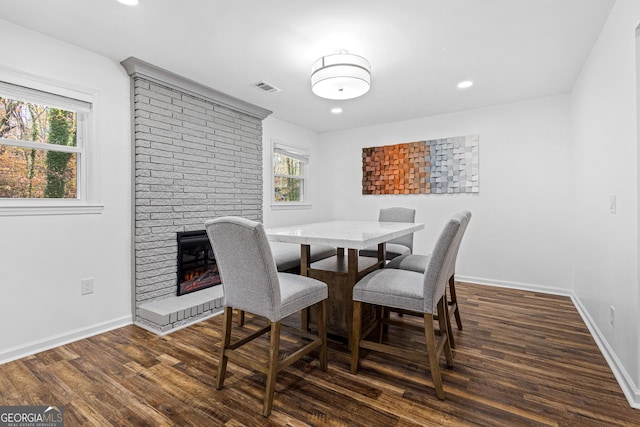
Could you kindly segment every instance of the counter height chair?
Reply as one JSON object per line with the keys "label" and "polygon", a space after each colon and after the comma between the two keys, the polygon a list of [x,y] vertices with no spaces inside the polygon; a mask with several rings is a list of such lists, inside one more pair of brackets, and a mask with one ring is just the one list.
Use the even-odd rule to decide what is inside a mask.
{"label": "counter height chair", "polygon": [[[411,254],[413,249],[413,233],[412,233],[386,242],[386,260],[390,260],[402,255]],[[380,209],[379,214],[379,222],[404,222],[411,223],[415,222],[415,210],[401,207],[388,208]],[[377,245],[360,250],[359,255],[369,257],[378,257],[378,249]]]}
{"label": "counter height chair", "polygon": [[[301,254],[300,245],[288,243],[269,241],[278,272],[283,272],[299,274],[300,270],[300,262]],[[315,262],[332,256],[336,254],[337,250],[333,247],[314,245],[310,247],[310,261]],[[245,321],[245,312],[240,310],[238,322],[239,326],[243,326]]]}
{"label": "counter height chair", "polygon": [[[205,225],[222,279],[224,316],[218,373],[215,386],[218,390],[223,387],[228,360],[249,369],[256,370],[266,375],[266,387],[263,406],[263,416],[267,417],[271,413],[277,373],[316,349],[319,350],[320,369],[327,370],[326,319],[326,300],[328,296],[327,284],[317,280],[298,275],[278,272],[264,229],[260,223],[237,217],[224,217],[206,221]],[[280,360],[280,341],[281,319],[314,305],[317,307],[317,336],[301,331],[297,332],[312,341]],[[261,316],[268,320],[267,326],[231,344],[232,315],[234,308]],[[268,357],[248,356],[237,349],[269,331],[270,335]]]}
{"label": "counter height chair", "polygon": [[[454,257],[454,261],[449,267],[449,276],[448,280],[449,290],[449,300],[447,304],[447,312],[454,315],[458,329],[462,330],[462,324],[455,288],[455,263],[462,238],[471,218],[471,212],[467,211],[460,212],[465,215],[467,219],[462,226],[458,237],[454,243],[454,249],[455,253]],[[386,265],[386,268],[391,268],[400,269],[422,273],[425,271],[432,254],[419,255],[421,254],[409,254],[395,258]],[[452,331],[450,317],[447,315],[448,328],[450,335],[450,342],[452,347],[455,348],[455,342]]]}
{"label": "counter height chair", "polygon": [[[449,336],[445,310],[445,290],[452,264],[455,264],[456,250],[456,241],[460,239],[468,218],[463,212],[453,216],[443,228],[423,273],[399,269],[390,269],[386,268],[374,271],[358,282],[353,289],[353,311],[351,372],[355,374],[359,370],[361,348],[420,362],[428,360],[436,394],[439,399],[445,398],[438,358],[444,353],[448,367],[453,367],[453,358],[449,340]],[[402,348],[388,343],[369,341],[365,339],[377,328],[383,328],[382,323],[408,327],[406,322],[399,320],[392,320],[383,316],[371,327],[362,333],[362,303],[371,304],[404,312],[421,315],[424,319],[424,331],[426,342],[426,351],[412,348]],[[434,317],[437,313],[440,333],[436,336],[434,326]]]}

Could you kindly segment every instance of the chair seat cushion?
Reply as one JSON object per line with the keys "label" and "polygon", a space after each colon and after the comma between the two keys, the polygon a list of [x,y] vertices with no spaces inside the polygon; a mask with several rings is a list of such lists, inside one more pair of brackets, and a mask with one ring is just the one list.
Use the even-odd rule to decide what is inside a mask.
{"label": "chair seat cushion", "polygon": [[[400,244],[390,243],[386,243],[386,259],[390,260],[400,256],[410,254],[412,250],[408,247]],[[377,257],[378,251],[377,245],[360,250],[360,256],[373,257]]]}
{"label": "chair seat cushion", "polygon": [[406,270],[420,273],[424,273],[431,256],[431,254],[424,255],[414,254],[410,254],[408,255],[402,256],[395,258],[386,264],[385,268],[389,268]]}
{"label": "chair seat cushion", "polygon": [[278,273],[278,278],[280,283],[281,303],[281,315],[280,319],[271,319],[274,320],[279,320],[325,299],[328,297],[328,290],[326,284],[318,280],[295,274],[287,273]]}
{"label": "chair seat cushion", "polygon": [[[270,242],[272,252],[278,271],[285,271],[299,268],[301,255],[301,247],[299,244],[279,242]],[[327,246],[312,245],[310,248],[311,258],[311,262],[313,262],[332,256],[336,254],[336,248]]]}
{"label": "chair seat cushion", "polygon": [[353,299],[357,301],[384,306],[404,309],[421,312],[425,312],[424,295],[424,274],[404,270],[384,268],[373,272],[366,276],[356,284],[353,290]]}

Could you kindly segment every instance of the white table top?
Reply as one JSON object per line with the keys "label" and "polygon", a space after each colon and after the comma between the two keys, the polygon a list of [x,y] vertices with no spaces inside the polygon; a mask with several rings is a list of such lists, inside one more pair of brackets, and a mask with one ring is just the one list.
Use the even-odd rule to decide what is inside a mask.
{"label": "white table top", "polygon": [[424,223],[412,223],[365,221],[329,221],[323,222],[271,228],[266,229],[266,233],[270,241],[315,245],[319,245],[358,249],[362,249],[385,242],[410,233],[424,229]]}

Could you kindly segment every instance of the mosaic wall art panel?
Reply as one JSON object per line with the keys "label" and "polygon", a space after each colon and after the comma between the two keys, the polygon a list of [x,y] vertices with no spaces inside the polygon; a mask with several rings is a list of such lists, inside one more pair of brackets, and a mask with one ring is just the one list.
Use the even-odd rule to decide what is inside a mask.
{"label": "mosaic wall art panel", "polygon": [[362,194],[432,194],[479,193],[478,134],[458,137],[406,143],[386,146],[363,148],[362,157],[362,168],[363,172],[362,187]]}

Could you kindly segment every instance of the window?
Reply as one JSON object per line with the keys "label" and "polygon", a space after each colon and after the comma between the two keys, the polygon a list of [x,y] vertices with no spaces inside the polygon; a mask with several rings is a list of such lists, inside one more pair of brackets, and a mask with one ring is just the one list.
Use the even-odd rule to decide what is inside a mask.
{"label": "window", "polygon": [[309,154],[302,150],[274,142],[272,155],[273,185],[273,201],[275,205],[308,205],[308,176]]}
{"label": "window", "polygon": [[87,140],[92,106],[89,102],[5,82],[0,81],[0,207],[20,207],[67,206],[86,204],[87,198]]}

